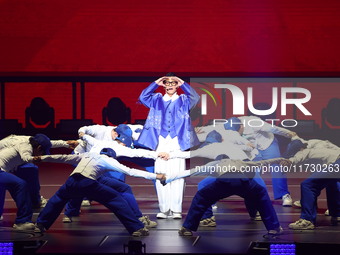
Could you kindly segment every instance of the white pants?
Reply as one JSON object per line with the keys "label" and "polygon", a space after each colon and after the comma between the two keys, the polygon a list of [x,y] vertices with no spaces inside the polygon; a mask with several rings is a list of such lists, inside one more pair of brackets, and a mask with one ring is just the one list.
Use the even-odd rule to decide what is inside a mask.
{"label": "white pants", "polygon": [[[164,213],[168,212],[169,210],[176,213],[182,213],[182,204],[184,188],[184,178],[178,179],[169,183],[164,186],[161,184],[159,180],[156,180],[156,187],[159,204],[160,211]],[[155,173],[163,173],[165,174],[170,173],[174,174],[185,170],[185,159],[181,159],[175,158],[167,161],[160,159],[155,159]],[[177,137],[172,139],[169,135],[165,138],[160,135],[158,146],[156,150],[158,152],[168,152],[181,149],[180,148]]]}

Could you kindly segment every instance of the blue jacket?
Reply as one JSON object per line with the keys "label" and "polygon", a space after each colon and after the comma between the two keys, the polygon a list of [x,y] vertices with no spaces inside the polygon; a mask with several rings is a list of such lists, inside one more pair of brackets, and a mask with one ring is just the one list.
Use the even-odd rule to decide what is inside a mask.
{"label": "blue jacket", "polygon": [[[192,89],[188,83],[183,83],[180,88],[186,93],[180,95],[179,98],[172,102],[173,106],[173,110],[171,113],[175,131],[178,139],[181,150],[186,150],[200,143],[191,123],[191,119],[189,114],[191,109],[196,105],[200,98],[194,89]],[[139,99],[144,105],[150,109],[147,119],[138,141],[142,145],[154,150],[158,147],[158,140],[166,111],[165,102],[161,93],[152,93],[159,87],[154,81],[145,89],[142,92]]]}

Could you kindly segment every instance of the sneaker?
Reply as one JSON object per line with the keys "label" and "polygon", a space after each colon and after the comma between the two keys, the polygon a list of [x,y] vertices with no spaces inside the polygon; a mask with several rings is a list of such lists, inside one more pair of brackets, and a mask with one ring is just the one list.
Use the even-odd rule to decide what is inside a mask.
{"label": "sneaker", "polygon": [[283,233],[283,229],[280,225],[278,228],[271,230],[268,231],[268,235],[274,236],[281,235]]}
{"label": "sneaker", "polygon": [[155,216],[159,219],[167,219],[168,217],[168,213],[165,213],[161,212],[159,213]]}
{"label": "sneaker", "polygon": [[81,204],[81,206],[91,206],[91,201],[89,200],[83,200]]}
{"label": "sneaker", "polygon": [[290,195],[291,194],[287,194],[283,196],[282,199],[282,205],[285,207],[291,207],[293,203],[292,199]]}
{"label": "sneaker", "polygon": [[28,230],[33,230],[35,229],[35,225],[33,223],[29,222],[24,222],[26,223],[22,223],[14,224],[13,227],[15,230],[25,231]]}
{"label": "sneaker", "polygon": [[330,216],[329,211],[328,209],[327,209],[324,214],[327,216]]}
{"label": "sneaker", "polygon": [[72,223],[72,217],[69,217],[65,215],[62,220],[63,223]]}
{"label": "sneaker", "polygon": [[137,237],[144,236],[148,236],[149,234],[149,230],[145,227],[143,228],[142,228],[132,233],[132,236]]}
{"label": "sneaker", "polygon": [[145,215],[145,216],[140,217],[139,219],[145,226],[145,227],[149,228],[153,228],[157,226],[157,222],[153,221],[150,220],[148,216]]}
{"label": "sneaker", "polygon": [[216,227],[216,225],[217,225],[215,220],[215,216],[210,217],[212,218],[208,218],[201,220],[199,226],[204,227]]}
{"label": "sneaker", "polygon": [[46,230],[42,223],[37,223],[33,226],[35,226],[34,231],[36,233],[42,233],[46,232]]}
{"label": "sneaker", "polygon": [[313,229],[315,228],[314,224],[310,221],[303,219],[299,219],[299,220],[293,223],[289,224],[289,228],[291,229],[298,230],[308,230]]}
{"label": "sneaker", "polygon": [[188,229],[184,227],[181,227],[178,232],[179,236],[191,236],[193,235],[191,230]]}
{"label": "sneaker", "polygon": [[46,205],[48,201],[48,199],[47,199],[42,196],[41,197],[40,204],[40,208],[44,208]]}
{"label": "sneaker", "polygon": [[302,208],[300,207],[302,207],[301,204],[300,200],[298,200],[293,203],[294,207]]}
{"label": "sneaker", "polygon": [[333,217],[332,215],[331,220],[331,225],[333,226],[337,226],[338,224],[339,221],[340,223],[340,217]]}
{"label": "sneaker", "polygon": [[182,217],[181,213],[177,213],[173,212],[172,218],[175,219],[182,219]]}
{"label": "sneaker", "polygon": [[258,211],[255,216],[256,217],[251,217],[249,218],[253,221],[262,221],[262,219]]}

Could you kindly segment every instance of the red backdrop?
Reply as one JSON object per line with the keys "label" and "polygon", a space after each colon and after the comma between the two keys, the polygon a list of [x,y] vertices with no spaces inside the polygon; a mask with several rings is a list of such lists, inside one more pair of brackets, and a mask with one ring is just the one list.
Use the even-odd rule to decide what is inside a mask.
{"label": "red backdrop", "polygon": [[[85,0],[79,1],[54,1],[36,0],[30,1],[0,0],[0,71],[2,75],[14,72],[59,72],[83,73],[90,72],[105,73],[125,72],[129,75],[148,73],[164,74],[170,71],[188,75],[194,74],[209,75],[216,73],[227,76],[231,73],[240,72],[257,73],[288,72],[293,73],[306,72],[310,73],[331,72],[339,72],[340,68],[340,14],[340,2],[329,0],[318,1],[314,0],[234,0],[140,1]],[[72,118],[71,107],[71,87],[67,84],[31,84],[7,83],[6,88],[6,118],[13,118],[23,122],[25,109],[33,97],[42,96],[56,110],[56,120]],[[147,110],[136,104],[138,96],[147,83],[143,82],[111,84],[94,83],[86,85],[86,118],[93,119],[97,124],[101,122],[101,110],[110,98],[115,96],[120,97],[131,109],[133,114],[132,119],[145,118]],[[310,105],[317,113],[316,118],[318,122],[321,109],[330,96],[325,95],[320,103]],[[315,87],[312,93],[326,93],[322,89]],[[338,88],[332,95],[339,93]]]}

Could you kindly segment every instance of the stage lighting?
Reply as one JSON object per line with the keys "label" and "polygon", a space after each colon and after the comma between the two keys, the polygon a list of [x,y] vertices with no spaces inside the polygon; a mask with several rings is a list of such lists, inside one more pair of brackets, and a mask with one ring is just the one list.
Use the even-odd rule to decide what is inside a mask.
{"label": "stage lighting", "polygon": [[[292,255],[301,254],[296,252],[296,244],[292,243],[278,243],[258,242],[252,242],[250,246],[247,254],[252,255]],[[300,253],[303,254],[305,253]]]}
{"label": "stage lighting", "polygon": [[270,244],[270,255],[296,255],[296,245],[294,244]]}
{"label": "stage lighting", "polygon": [[0,245],[0,254],[9,255],[13,255],[13,243],[11,242],[1,242]]}

